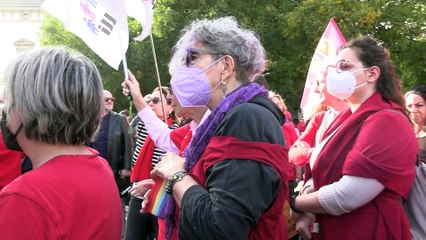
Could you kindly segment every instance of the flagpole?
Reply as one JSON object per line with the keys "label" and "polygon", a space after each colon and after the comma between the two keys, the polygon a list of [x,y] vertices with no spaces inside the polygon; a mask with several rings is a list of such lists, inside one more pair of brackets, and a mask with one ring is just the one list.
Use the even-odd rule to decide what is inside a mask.
{"label": "flagpole", "polygon": [[163,100],[162,87],[160,77],[158,64],[156,54],[154,43],[153,39],[152,32],[150,32],[150,39],[152,50],[154,61],[156,72],[159,89],[160,93],[160,97],[162,109],[163,114],[164,118],[164,122],[167,123],[167,119],[164,106]]}
{"label": "flagpole", "polygon": [[[120,44],[121,49],[123,56],[122,62],[123,64],[123,68],[125,79],[126,80],[128,80],[129,79],[128,68],[127,64],[126,55],[125,51],[123,51],[122,44],[122,39],[121,34],[119,34]],[[129,114],[132,118],[133,115],[132,111],[133,109],[133,107],[132,96],[130,92],[128,93],[127,99],[129,103],[129,107],[128,112],[129,110]]]}

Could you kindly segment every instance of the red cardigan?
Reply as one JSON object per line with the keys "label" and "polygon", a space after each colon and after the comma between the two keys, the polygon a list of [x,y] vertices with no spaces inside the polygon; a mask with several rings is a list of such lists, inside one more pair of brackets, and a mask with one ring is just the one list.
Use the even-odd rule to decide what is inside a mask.
{"label": "red cardigan", "polygon": [[391,102],[385,101],[377,91],[359,107],[354,113],[348,108],[334,121],[324,134],[324,138],[333,132],[337,127],[341,125],[340,129],[333,135],[322,150],[312,168],[312,176],[316,190],[323,186],[331,184],[337,181],[344,175],[349,175],[375,179],[384,185],[385,189],[370,202],[349,213],[338,216],[323,214],[317,214],[317,220],[320,226],[320,232],[315,239],[324,239],[331,240],[343,239],[347,240],[356,239],[411,239],[407,218],[402,205],[403,199],[407,197],[415,176],[414,166],[418,147],[414,133],[408,119],[402,112],[402,108]]}

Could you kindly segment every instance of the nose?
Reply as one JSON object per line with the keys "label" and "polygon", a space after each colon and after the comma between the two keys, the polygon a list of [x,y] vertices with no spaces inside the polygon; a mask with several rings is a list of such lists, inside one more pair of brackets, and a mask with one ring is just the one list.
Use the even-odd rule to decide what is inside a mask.
{"label": "nose", "polygon": [[407,108],[410,113],[414,113],[418,112],[418,110],[416,106],[415,105],[411,105],[413,106],[410,106]]}

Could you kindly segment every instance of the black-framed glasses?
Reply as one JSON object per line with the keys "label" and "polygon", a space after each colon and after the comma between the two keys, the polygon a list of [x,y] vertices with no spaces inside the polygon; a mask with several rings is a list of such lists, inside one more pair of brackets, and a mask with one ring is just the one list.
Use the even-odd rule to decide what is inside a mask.
{"label": "black-framed glasses", "polygon": [[197,58],[196,57],[194,54],[222,54],[224,53],[215,52],[210,50],[202,49],[191,48],[187,48],[186,50],[184,62],[187,67],[191,66],[193,61]]}
{"label": "black-framed glasses", "polygon": [[[345,60],[340,60],[334,65],[329,65],[326,70],[327,74],[328,73],[330,72],[332,68],[335,68],[337,73],[340,73],[344,71],[348,71],[357,66],[349,61]],[[368,67],[362,66],[360,67],[365,68],[367,68]]]}
{"label": "black-framed glasses", "polygon": [[160,99],[161,98],[156,97],[154,98],[150,98],[148,102],[148,104],[152,102],[154,105],[159,103]]}
{"label": "black-framed glasses", "polygon": [[115,100],[115,98],[113,97],[109,98],[104,98],[105,103],[106,102],[110,102],[108,101],[114,102]]}

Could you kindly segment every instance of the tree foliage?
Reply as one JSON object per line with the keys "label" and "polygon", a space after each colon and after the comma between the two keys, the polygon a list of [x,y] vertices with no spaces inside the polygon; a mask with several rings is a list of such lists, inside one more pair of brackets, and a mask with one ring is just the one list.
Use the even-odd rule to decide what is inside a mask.
{"label": "tree foliage", "polygon": [[[424,3],[417,0],[303,0],[254,0],[249,2],[242,0],[227,1],[223,0],[157,0],[155,10],[152,36],[157,56],[160,76],[163,85],[169,82],[168,66],[171,50],[180,35],[182,29],[196,19],[235,16],[242,26],[254,30],[263,42],[268,55],[268,68],[265,75],[272,89],[283,95],[290,110],[294,113],[298,109],[309,65],[317,44],[330,18],[335,20],[347,40],[363,35],[368,35],[378,38],[391,50],[393,63],[397,66],[405,89],[415,85],[426,84],[426,12]],[[64,30],[61,23],[50,17],[46,17],[42,30],[41,44],[58,45],[66,45],[78,50],[93,60],[98,67],[104,80],[105,87],[118,97],[117,108],[127,108],[127,100],[121,94],[120,84],[123,78],[123,70],[115,71],[92,52],[85,44],[72,34]],[[130,40],[129,48],[126,54],[128,67],[136,74],[144,93],[150,92],[158,84],[150,38],[141,42]],[[129,19],[130,39],[141,32],[141,27],[135,20]]]}

